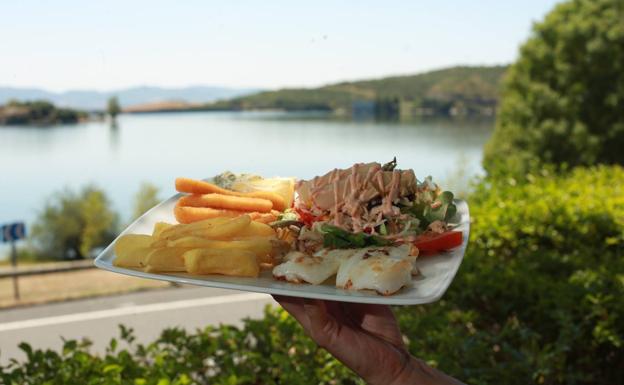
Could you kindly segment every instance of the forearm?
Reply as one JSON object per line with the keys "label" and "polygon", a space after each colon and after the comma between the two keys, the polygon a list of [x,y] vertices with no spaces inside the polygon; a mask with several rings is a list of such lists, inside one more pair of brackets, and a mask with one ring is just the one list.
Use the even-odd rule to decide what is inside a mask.
{"label": "forearm", "polygon": [[389,383],[392,385],[410,385],[414,384],[423,385],[461,385],[463,383],[429,366],[422,361],[413,357],[410,357],[399,374]]}
{"label": "forearm", "polygon": [[424,363],[423,361],[412,356],[405,349],[394,348],[391,350],[387,350],[382,354],[375,357],[369,355],[366,363],[358,362],[359,365],[355,365],[348,359],[337,357],[353,370],[370,385],[462,385],[461,382]]}

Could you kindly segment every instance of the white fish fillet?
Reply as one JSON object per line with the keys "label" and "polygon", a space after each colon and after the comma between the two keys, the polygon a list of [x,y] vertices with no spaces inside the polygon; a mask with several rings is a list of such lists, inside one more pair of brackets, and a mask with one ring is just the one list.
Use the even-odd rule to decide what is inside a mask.
{"label": "white fish fillet", "polygon": [[410,284],[416,258],[409,255],[410,248],[407,244],[399,247],[372,247],[359,250],[341,263],[337,273],[336,286],[345,289],[354,290],[371,289],[383,295],[389,295],[395,293],[403,287]]}
{"label": "white fish fillet", "polygon": [[297,251],[292,251],[285,256],[285,262],[273,268],[273,276],[291,282],[299,283],[304,282],[315,284],[320,284],[332,276],[335,275],[342,261],[348,258],[358,250],[351,249],[337,249],[333,250],[323,249],[311,256]]}

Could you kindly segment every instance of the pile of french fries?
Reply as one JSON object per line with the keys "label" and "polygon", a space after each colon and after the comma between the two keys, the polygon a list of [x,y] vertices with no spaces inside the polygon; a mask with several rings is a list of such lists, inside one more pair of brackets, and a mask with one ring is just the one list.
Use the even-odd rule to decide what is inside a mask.
{"label": "pile of french fries", "polygon": [[190,194],[180,198],[174,210],[175,217],[181,223],[190,223],[211,218],[224,217],[237,217],[243,215],[249,215],[252,220],[260,222],[267,223],[275,221],[278,215],[287,208],[284,198],[275,192],[267,191],[258,191],[245,193],[224,189],[209,182],[186,178],[177,178],[175,183],[177,191]]}
{"label": "pile of french fries", "polygon": [[160,222],[155,224],[152,235],[132,234],[123,235],[116,242],[114,248],[116,258],[113,262],[115,266],[130,268],[141,268],[148,272],[186,272],[192,274],[219,274],[246,277],[257,277],[263,264],[271,265],[284,243],[277,240],[275,231],[269,225],[253,220],[250,215],[240,215],[235,217],[220,216],[201,220],[186,224],[171,224]]}

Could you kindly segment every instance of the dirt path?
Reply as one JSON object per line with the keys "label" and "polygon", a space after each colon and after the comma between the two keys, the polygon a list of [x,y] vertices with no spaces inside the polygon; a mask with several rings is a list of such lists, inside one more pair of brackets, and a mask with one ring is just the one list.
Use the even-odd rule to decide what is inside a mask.
{"label": "dirt path", "polygon": [[31,276],[19,277],[19,286],[21,298],[18,302],[13,299],[13,285],[11,277],[0,279],[0,308],[51,302],[102,295],[127,292],[145,289],[168,287],[168,283],[153,280],[143,279],[116,274],[98,269],[90,269],[77,271]]}

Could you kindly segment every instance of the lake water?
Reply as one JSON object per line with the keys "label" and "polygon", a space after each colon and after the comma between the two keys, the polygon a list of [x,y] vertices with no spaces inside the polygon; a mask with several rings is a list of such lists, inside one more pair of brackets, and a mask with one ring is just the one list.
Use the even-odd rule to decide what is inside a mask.
{"label": "lake water", "polygon": [[255,173],[267,176],[291,176],[309,178],[337,167],[347,167],[356,162],[386,162],[396,155],[400,168],[413,168],[419,178],[430,175],[439,181],[456,181],[458,175],[465,177],[481,173],[482,148],[492,130],[492,122],[423,121],[407,123],[331,120],[317,114],[299,114],[272,112],[199,112],[195,113],[169,113],[119,116],[116,129],[106,122],[92,122],[70,126],[38,127],[0,127],[0,164],[4,166],[0,176],[0,224],[17,220],[32,222],[50,195],[64,188],[78,189],[90,183],[105,189],[116,210],[126,219],[131,210],[133,198],[142,182],[150,182],[160,188],[160,198],[174,194],[173,180],[179,176],[202,178],[211,176],[226,170]]}

